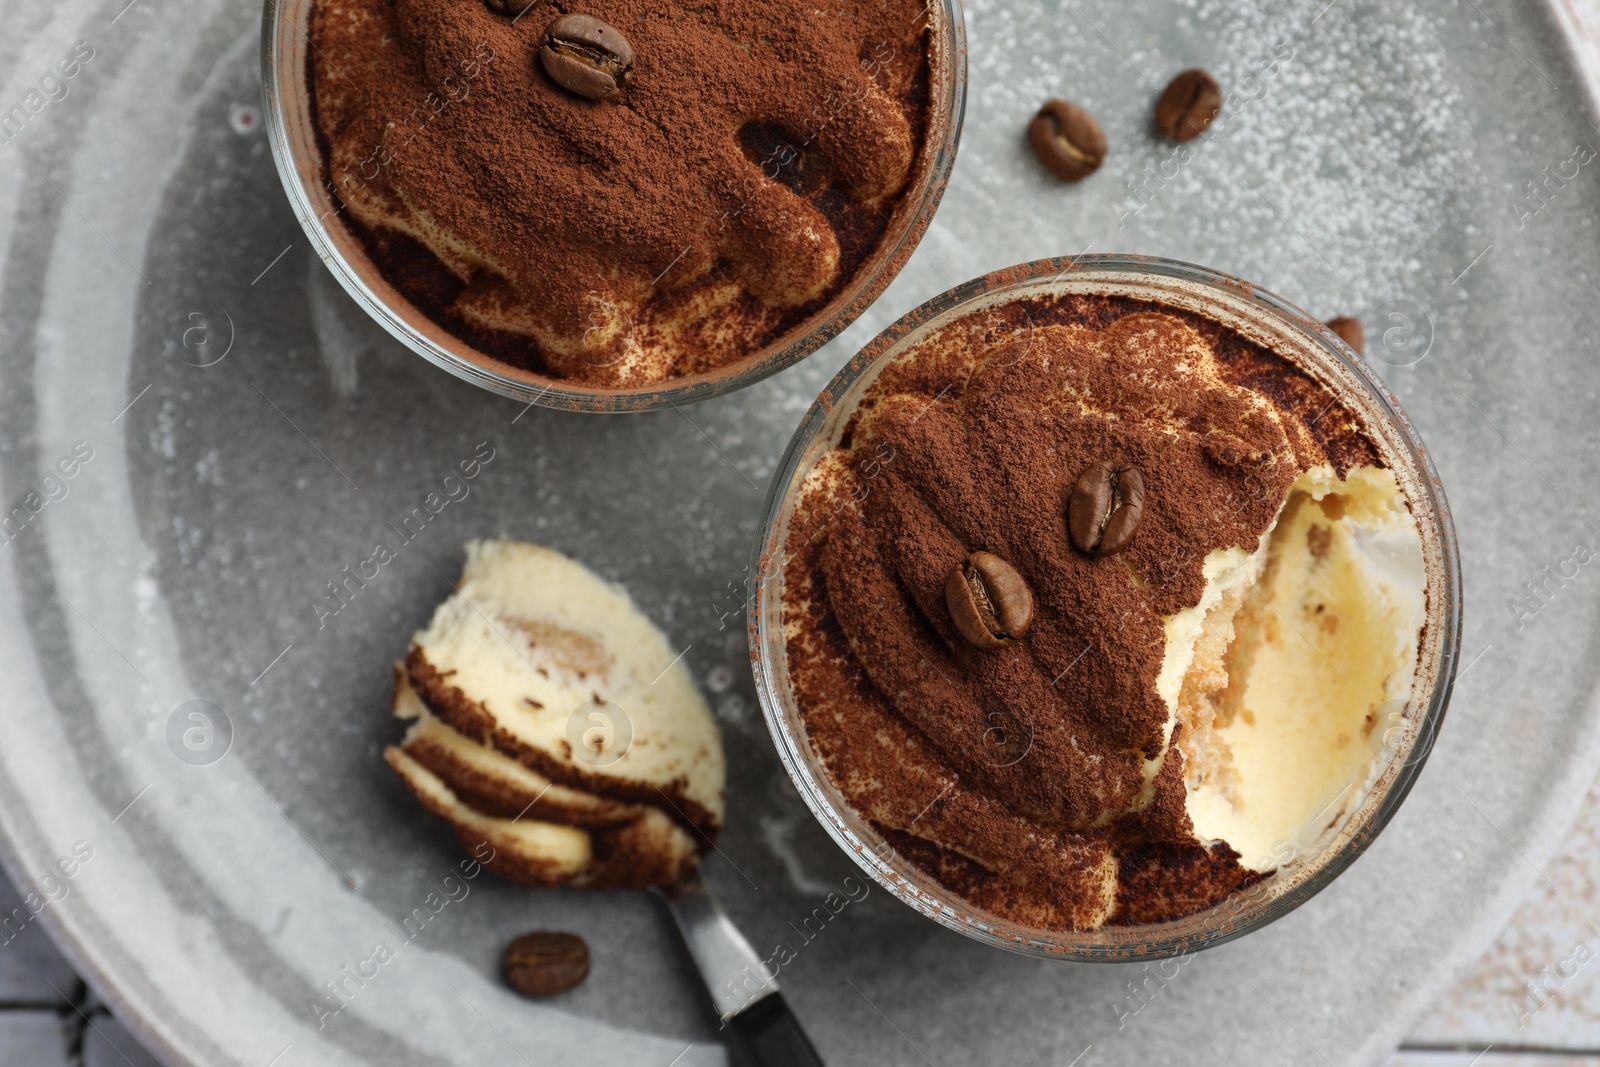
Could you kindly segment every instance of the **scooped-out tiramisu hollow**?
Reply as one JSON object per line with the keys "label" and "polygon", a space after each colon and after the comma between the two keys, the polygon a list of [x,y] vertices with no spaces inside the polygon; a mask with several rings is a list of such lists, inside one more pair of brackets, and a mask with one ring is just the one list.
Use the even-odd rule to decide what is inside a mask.
{"label": "scooped-out tiramisu hollow", "polygon": [[838,417],[840,429],[795,486],[781,555],[783,671],[802,731],[830,784],[895,854],[977,910],[1032,930],[1082,931],[1165,922],[1197,913],[1305,858],[1320,834],[1362,803],[1389,760],[1417,675],[1429,589],[1420,529],[1401,482],[1357,411],[1291,360],[1192,310],[1118,295],[1066,292],[982,305],[931,330],[889,362]]}
{"label": "scooped-out tiramisu hollow", "polygon": [[424,807],[450,824],[463,846],[490,869],[524,885],[622,889],[669,886],[688,872],[715,840],[723,821],[723,753],[717,726],[681,659],[625,593],[561,553],[523,542],[471,542],[461,580],[397,666],[392,711],[410,726],[399,744],[385,750],[385,758]]}
{"label": "scooped-out tiramisu hollow", "polygon": [[460,341],[465,353],[556,382],[597,389],[630,389],[727,370],[802,333],[889,244],[898,244],[929,170],[929,126],[950,121],[934,98],[935,68],[954,60],[934,38],[923,0],[840,0],[823,9],[764,0],[715,0],[694,4],[599,0],[581,7],[519,0],[316,0],[309,30],[308,79],[327,180],[340,212],[383,277],[405,300]]}

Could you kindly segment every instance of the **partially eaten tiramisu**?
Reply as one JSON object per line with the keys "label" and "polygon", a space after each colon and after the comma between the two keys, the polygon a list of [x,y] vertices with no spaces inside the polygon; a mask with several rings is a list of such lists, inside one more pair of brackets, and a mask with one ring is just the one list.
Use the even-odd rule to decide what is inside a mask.
{"label": "partially eaten tiramisu", "polygon": [[1400,730],[1418,668],[1428,588],[1420,528],[1394,471],[1356,413],[1294,362],[1193,311],[1119,296],[1070,293],[984,303],[950,319],[880,368],[793,493],[784,546],[781,611],[785,676],[809,744],[836,790],[900,857],[978,909],[1029,929],[1074,931],[1162,922],[1193,914],[1303,857],[1320,834],[1363,801]]}

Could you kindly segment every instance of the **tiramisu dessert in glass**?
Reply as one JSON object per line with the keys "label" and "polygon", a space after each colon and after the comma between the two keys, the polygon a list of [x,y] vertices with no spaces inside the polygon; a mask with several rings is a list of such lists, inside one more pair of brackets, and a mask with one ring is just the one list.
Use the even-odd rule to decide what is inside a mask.
{"label": "tiramisu dessert in glass", "polygon": [[863,310],[899,271],[929,221],[953,162],[965,88],[961,17],[957,0],[844,0],[816,9],[760,0],[715,0],[693,5],[600,0],[581,6],[522,0],[270,0],[264,59],[274,153],[300,219],[341,282],[392,332],[437,363],[492,390],[554,406],[619,411],[703,398],[769,375],[814,351]]}
{"label": "tiramisu dessert in glass", "polygon": [[1441,490],[1417,438],[1387,392],[1329,330],[1277,298],[1215,272],[1159,260],[1104,256],[1023,265],[960,287],[906,316],[843,369],[798,431],[770,496],[750,617],[758,687],[779,751],[806,799],[834,837],[895,894],[940,921],[977,938],[1024,951],[1109,960],[1174,953],[1234,936],[1294,908],[1347,866],[1395,810],[1421,765],[1443,714],[1457,653],[1459,597],[1455,541]]}

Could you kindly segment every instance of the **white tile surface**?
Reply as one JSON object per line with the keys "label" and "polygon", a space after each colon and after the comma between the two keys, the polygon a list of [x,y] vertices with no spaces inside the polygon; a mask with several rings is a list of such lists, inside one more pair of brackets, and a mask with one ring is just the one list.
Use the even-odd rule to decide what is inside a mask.
{"label": "white tile surface", "polygon": [[68,1067],[63,1031],[57,1014],[46,1011],[0,1011],[0,1067]]}
{"label": "white tile surface", "polygon": [[77,982],[75,974],[24,907],[20,914],[28,920],[24,926],[12,910],[20,907],[20,899],[14,889],[0,876],[0,920],[9,920],[10,928],[0,927],[0,1004],[34,1006],[53,1008],[65,1006]]}
{"label": "white tile surface", "polygon": [[160,1067],[159,1063],[142,1047],[122,1025],[109,1015],[101,1013],[91,1017],[90,1024],[85,1031],[83,1045],[83,1067]]}
{"label": "white tile surface", "polygon": [[33,929],[11,942],[0,946],[0,1002],[10,1006],[53,1008],[66,1004],[64,994],[70,996],[77,979],[70,967],[50,942],[42,930]]}

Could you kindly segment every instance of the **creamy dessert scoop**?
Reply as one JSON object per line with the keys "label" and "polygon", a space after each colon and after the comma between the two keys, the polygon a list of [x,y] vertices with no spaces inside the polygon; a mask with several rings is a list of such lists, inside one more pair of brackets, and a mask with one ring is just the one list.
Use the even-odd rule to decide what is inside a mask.
{"label": "creamy dessert scoop", "polygon": [[723,819],[724,758],[718,729],[677,650],[622,590],[557,551],[513,541],[473,541],[460,582],[396,667],[393,713],[410,724],[402,742],[385,750],[385,759],[427,809],[448,821],[464,845],[498,873],[527,884],[631,889],[671,885],[691,870],[719,833]]}

